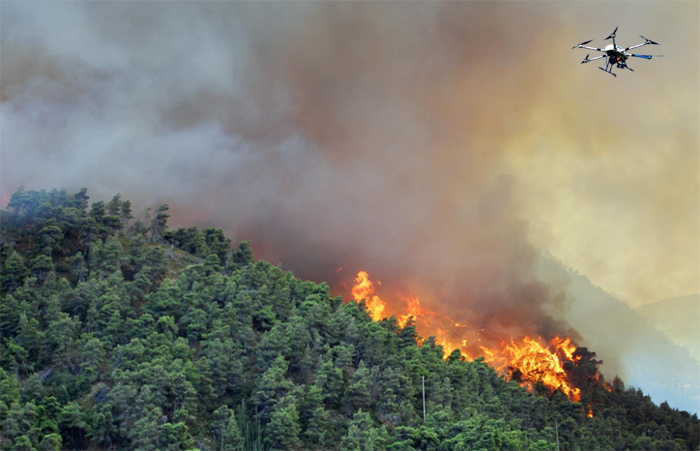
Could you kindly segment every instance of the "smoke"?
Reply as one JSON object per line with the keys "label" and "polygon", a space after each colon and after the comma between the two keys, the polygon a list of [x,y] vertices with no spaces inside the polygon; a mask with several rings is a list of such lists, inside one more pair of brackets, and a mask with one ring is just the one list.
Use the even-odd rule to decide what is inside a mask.
{"label": "smoke", "polygon": [[[566,324],[566,283],[542,282],[535,269],[540,251],[548,250],[615,291],[672,295],[667,289],[697,289],[698,208],[697,55],[680,63],[676,44],[697,37],[697,3],[645,4],[643,12],[621,3],[379,2],[202,3],[116,2],[2,3],[1,101],[2,189],[5,196],[22,184],[27,189],[88,187],[93,198],[108,198],[117,193],[143,207],[169,203],[173,226],[194,224],[222,228],[236,240],[250,239],[258,256],[280,263],[304,278],[329,281],[334,291],[344,294],[360,268],[397,289],[417,295],[425,306],[483,330],[485,339],[528,333],[574,333]],[[665,44],[666,59],[629,63],[636,70],[613,78],[588,65],[578,66],[585,54],[568,49],[577,42],[607,34],[619,24],[618,40],[644,33]],[[625,24],[600,20],[605,17],[625,17]]]}

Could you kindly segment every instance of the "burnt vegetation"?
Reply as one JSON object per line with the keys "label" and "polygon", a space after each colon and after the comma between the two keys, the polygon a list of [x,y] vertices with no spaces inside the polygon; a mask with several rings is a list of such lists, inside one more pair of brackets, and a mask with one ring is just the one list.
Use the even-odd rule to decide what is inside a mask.
{"label": "burnt vegetation", "polygon": [[[167,229],[168,205],[157,206],[143,221],[134,221],[130,202],[117,195],[109,202],[90,202],[86,191],[17,191],[2,213],[0,262],[2,302],[0,306],[0,449],[155,449],[266,450],[270,449],[377,450],[544,450],[633,449],[679,450],[699,449],[700,425],[697,416],[652,401],[637,388],[628,388],[617,378],[608,385],[598,377],[596,354],[579,347],[576,361],[565,369],[581,392],[581,402],[573,403],[562,393],[535,386],[533,394],[501,377],[481,359],[466,361],[457,350],[443,360],[443,349],[430,337],[417,346],[415,325],[400,327],[394,318],[373,322],[363,304],[330,296],[328,285],[299,280],[278,266],[255,260],[248,242],[233,245],[219,229]],[[425,418],[423,399],[423,379],[425,383]]]}

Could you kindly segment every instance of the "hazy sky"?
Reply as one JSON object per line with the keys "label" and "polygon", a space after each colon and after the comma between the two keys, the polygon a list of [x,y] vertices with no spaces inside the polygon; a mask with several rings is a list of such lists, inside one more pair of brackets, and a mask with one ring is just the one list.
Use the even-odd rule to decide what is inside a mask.
{"label": "hazy sky", "polygon": [[[3,203],[20,184],[26,189],[87,188],[94,200],[120,193],[141,207],[170,204],[173,224],[221,227],[236,240],[252,239],[257,256],[277,261],[301,276],[338,284],[349,282],[359,269],[421,296],[436,307],[459,312],[466,321],[488,323],[500,331],[512,326],[498,314],[505,309],[532,322],[527,328],[541,333],[554,325],[542,320],[539,304],[560,305],[561,289],[534,280],[534,260],[544,250],[633,306],[700,291],[700,123],[699,2],[25,2],[3,1],[1,30],[0,179]],[[615,78],[598,70],[598,63],[579,64],[589,51],[570,47],[591,38],[596,46],[618,25],[618,45],[641,44],[640,34],[663,44],[643,47],[636,52],[666,55],[649,61],[629,59],[633,72],[618,70]]]}

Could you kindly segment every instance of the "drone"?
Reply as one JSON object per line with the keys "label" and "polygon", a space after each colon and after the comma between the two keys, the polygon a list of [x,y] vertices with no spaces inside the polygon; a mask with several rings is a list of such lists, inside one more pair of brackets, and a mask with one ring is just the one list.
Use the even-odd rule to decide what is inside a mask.
{"label": "drone", "polygon": [[616,77],[617,75],[611,71],[615,65],[619,69],[626,69],[633,71],[630,67],[628,67],[626,62],[629,57],[637,57],[651,60],[653,56],[659,57],[664,55],[641,55],[628,53],[629,50],[651,44],[656,45],[660,44],[640,35],[646,42],[625,48],[618,46],[615,41],[616,34],[618,27],[614,28],[616,29],[604,40],[612,39],[613,43],[607,45],[603,48],[585,46],[593,40],[589,40],[581,43],[571,48],[583,48],[603,52],[606,54],[589,59],[590,53],[586,57],[580,64],[586,63],[607,57],[606,68],[598,67],[602,70]]}

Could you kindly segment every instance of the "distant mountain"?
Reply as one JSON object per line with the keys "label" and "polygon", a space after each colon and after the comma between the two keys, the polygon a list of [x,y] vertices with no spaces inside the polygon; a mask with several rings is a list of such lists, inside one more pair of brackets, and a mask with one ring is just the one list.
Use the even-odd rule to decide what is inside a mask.
{"label": "distant mountain", "polygon": [[[581,336],[579,344],[595,351],[604,362],[600,370],[609,381],[618,374],[628,385],[639,387],[657,403],[666,401],[673,407],[696,413],[700,412],[700,366],[688,348],[679,345],[649,322],[642,314],[594,284],[585,276],[567,267],[550,255],[541,257],[538,276],[552,286],[561,287],[567,299],[565,311],[551,313],[565,319]],[[696,313],[693,318],[698,318]]]}
{"label": "distant mountain", "polygon": [[690,295],[671,298],[654,303],[640,306],[634,309],[640,315],[670,338],[672,342],[687,349],[696,360],[700,363],[700,293]]}

